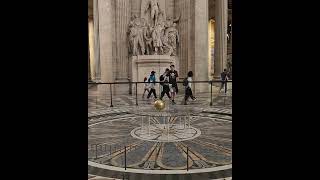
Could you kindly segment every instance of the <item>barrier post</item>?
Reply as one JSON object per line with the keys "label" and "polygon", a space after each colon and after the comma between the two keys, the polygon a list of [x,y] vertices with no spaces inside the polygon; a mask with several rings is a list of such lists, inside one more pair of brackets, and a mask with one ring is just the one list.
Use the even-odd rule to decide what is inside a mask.
{"label": "barrier post", "polygon": [[113,107],[112,94],[112,84],[110,84],[110,93],[111,99],[111,103],[110,107]]}

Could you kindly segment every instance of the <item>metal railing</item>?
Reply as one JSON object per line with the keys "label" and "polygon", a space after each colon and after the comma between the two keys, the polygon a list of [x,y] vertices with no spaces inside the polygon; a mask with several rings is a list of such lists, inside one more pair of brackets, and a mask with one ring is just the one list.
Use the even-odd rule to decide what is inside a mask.
{"label": "metal railing", "polygon": [[[127,168],[127,151],[130,151],[135,149],[138,147],[129,145],[130,146],[125,145],[122,147],[121,145],[113,144],[115,145],[99,144],[91,144],[89,151],[93,151],[94,155],[90,157],[87,158],[92,161],[97,161],[102,158],[105,157],[116,157],[115,153],[123,151],[121,152],[123,152],[124,160],[123,158],[124,170],[128,169]],[[189,168],[189,146],[188,147],[187,145],[186,150],[184,153],[186,154],[186,169],[188,172]],[[108,152],[107,150],[107,146],[109,146],[110,150]],[[100,154],[99,152],[100,149]],[[113,153],[112,151],[113,149]]]}
{"label": "metal railing", "polygon": [[[147,82],[88,82],[88,85],[109,85],[110,99],[110,107],[114,107],[113,100],[113,89],[112,87],[113,85],[128,84],[131,88],[134,83],[135,87],[135,105],[138,106],[138,84],[144,84]],[[210,85],[210,106],[214,105],[213,104],[213,86],[215,85],[219,87],[223,82],[224,84],[224,94],[227,94],[228,88],[228,84],[232,83],[232,80],[223,81],[221,80],[212,80],[210,81],[192,81],[192,83],[195,87],[197,84],[204,83]],[[157,84],[162,83],[158,81],[154,82],[151,82]],[[177,84],[181,84],[183,83],[182,81],[178,81]],[[98,101],[96,96],[96,104],[97,102]],[[130,93],[131,92],[127,93],[130,94]],[[195,93],[194,91],[193,93]]]}

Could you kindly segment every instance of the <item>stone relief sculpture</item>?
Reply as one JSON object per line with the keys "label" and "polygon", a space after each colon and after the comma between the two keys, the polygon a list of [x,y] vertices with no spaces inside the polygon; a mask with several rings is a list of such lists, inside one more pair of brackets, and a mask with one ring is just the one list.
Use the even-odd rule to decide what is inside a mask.
{"label": "stone relief sculpture", "polygon": [[152,38],[152,36],[153,28],[149,23],[147,27],[144,27],[144,37],[146,45],[146,53],[147,55],[151,55],[153,51]]}
{"label": "stone relief sculpture", "polygon": [[[136,15],[132,16],[128,29],[129,53],[134,56],[141,55],[166,55],[175,56],[178,43],[179,43],[179,33],[176,27],[181,17],[181,13],[178,18],[168,17],[165,19],[164,11],[161,10],[159,4],[158,0],[150,0],[146,3],[145,12],[146,12],[150,9],[150,18],[153,22],[147,23],[145,19],[137,17]],[[149,17],[145,18],[149,19]]]}
{"label": "stone relief sculpture", "polygon": [[180,13],[179,17],[178,17],[175,19],[174,19],[171,17],[167,17],[167,19],[165,25],[166,28],[171,27],[174,23],[178,23],[180,19],[181,15]]}
{"label": "stone relief sculpture", "polygon": [[176,23],[173,23],[172,27],[167,28],[165,32],[165,36],[166,36],[168,40],[168,44],[172,47],[172,53],[171,51],[170,55],[174,55],[174,56],[176,55],[177,43],[179,43],[179,34],[177,29],[176,28]]}
{"label": "stone relief sculpture", "polygon": [[145,54],[145,49],[144,32],[144,28],[146,25],[145,19],[139,18],[135,15],[134,15],[129,23],[128,40],[129,38],[129,53],[135,56],[138,55]]}
{"label": "stone relief sculpture", "polygon": [[152,33],[152,37],[154,49],[155,53],[153,54],[157,55],[159,52],[159,48],[160,50],[160,54],[164,53],[163,52],[162,34],[163,34],[162,32],[163,28],[161,24],[161,23],[158,22],[154,29]]}
{"label": "stone relief sculpture", "polygon": [[136,27],[132,24],[130,24],[129,27],[129,53],[130,53],[135,56],[136,55],[138,55],[138,32],[137,27]]}
{"label": "stone relief sculpture", "polygon": [[165,34],[162,39],[163,45],[164,45],[163,50],[163,54],[167,55],[171,55],[173,52],[173,47],[169,44],[168,39],[168,34]]}
{"label": "stone relief sculpture", "polygon": [[150,7],[150,12],[151,10],[150,14],[152,21],[153,19],[154,25],[155,27],[158,21],[158,17],[160,10],[160,8],[158,0],[149,0],[146,5],[145,12],[146,13]]}

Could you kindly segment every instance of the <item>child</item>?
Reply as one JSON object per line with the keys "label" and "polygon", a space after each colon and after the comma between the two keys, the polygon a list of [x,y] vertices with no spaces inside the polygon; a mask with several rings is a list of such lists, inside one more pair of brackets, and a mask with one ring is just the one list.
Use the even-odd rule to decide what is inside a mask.
{"label": "child", "polygon": [[150,90],[148,94],[147,98],[148,100],[153,92],[153,94],[155,99],[157,99],[157,97],[155,87],[155,83],[156,79],[155,75],[155,71],[152,71],[149,77],[148,82],[150,86]]}
{"label": "child", "polygon": [[147,77],[144,77],[144,83],[145,81],[144,86],[144,91],[142,97],[143,99],[146,91],[149,93],[149,84],[147,80]]}

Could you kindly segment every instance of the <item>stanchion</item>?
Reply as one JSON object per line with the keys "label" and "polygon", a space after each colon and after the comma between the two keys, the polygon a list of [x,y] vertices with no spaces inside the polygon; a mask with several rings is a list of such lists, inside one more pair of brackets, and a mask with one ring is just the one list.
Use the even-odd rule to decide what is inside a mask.
{"label": "stanchion", "polygon": [[137,83],[138,85],[137,81],[135,84],[136,88],[136,93],[135,91],[136,97],[136,104],[138,107],[138,102],[137,89]]}
{"label": "stanchion", "polygon": [[227,84],[228,80],[226,80],[225,83],[225,95],[227,92]]}
{"label": "stanchion", "polygon": [[212,88],[213,84],[211,79],[211,86],[210,90],[211,88],[210,93],[211,98],[210,105],[211,107],[213,104],[212,100],[213,102],[212,97]]}
{"label": "stanchion", "polygon": [[110,156],[112,153],[112,148],[110,144]]}
{"label": "stanchion", "polygon": [[188,146],[187,149],[187,172],[189,169],[189,165],[188,161],[189,157],[188,152],[189,154]]}
{"label": "stanchion", "polygon": [[96,104],[95,108],[97,109],[97,105],[98,99],[97,101],[98,98],[96,94]]}
{"label": "stanchion", "polygon": [[113,107],[112,94],[112,84],[110,84],[110,93],[111,99],[111,103],[110,107]]}
{"label": "stanchion", "polygon": [[95,148],[96,151],[95,152],[96,160],[98,157],[98,152],[97,154],[98,149],[98,145],[96,143]]}
{"label": "stanchion", "polygon": [[124,161],[125,167],[125,171],[127,166],[126,161],[126,146],[124,147],[125,151],[124,155],[125,159],[125,163]]}

